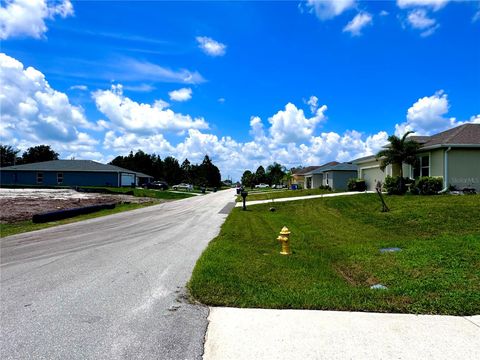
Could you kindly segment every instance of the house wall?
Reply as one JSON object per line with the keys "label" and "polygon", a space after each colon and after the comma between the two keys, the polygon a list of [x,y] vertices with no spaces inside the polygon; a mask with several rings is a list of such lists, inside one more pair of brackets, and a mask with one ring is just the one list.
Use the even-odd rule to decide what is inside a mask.
{"label": "house wall", "polygon": [[313,174],[312,177],[312,189],[315,189],[322,185],[323,177],[323,175],[321,174]]}
{"label": "house wall", "polygon": [[436,149],[438,150],[431,151],[430,154],[430,176],[440,177],[444,178],[444,149]]}
{"label": "house wall", "polygon": [[458,149],[452,148],[448,153],[448,175],[447,186],[452,185],[460,189],[467,187],[470,188],[475,188],[477,192],[480,192],[480,149],[466,149],[468,148]]}
{"label": "house wall", "polygon": [[357,178],[357,171],[333,171],[329,173],[332,173],[333,181],[331,186],[333,190],[347,190],[348,181],[353,178]]}
{"label": "house wall", "polygon": [[418,153],[418,157],[427,156],[431,157],[430,158],[430,176],[437,177],[444,177],[444,149],[437,149],[432,151],[420,152]]}
{"label": "house wall", "polygon": [[43,181],[41,184],[37,183],[37,171],[9,171],[1,170],[1,185],[33,185],[56,186],[118,186],[118,174],[111,172],[63,172],[63,182],[60,184],[57,183],[57,172],[49,171],[43,171]]}

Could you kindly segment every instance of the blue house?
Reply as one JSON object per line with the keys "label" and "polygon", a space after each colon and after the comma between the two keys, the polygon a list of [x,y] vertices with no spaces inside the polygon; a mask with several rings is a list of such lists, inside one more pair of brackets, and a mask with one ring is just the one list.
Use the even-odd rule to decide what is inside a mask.
{"label": "blue house", "polygon": [[89,160],[55,160],[49,161],[12,166],[0,168],[0,185],[15,185],[20,186],[24,185],[47,186],[108,186],[117,187],[137,185],[154,180],[151,176],[112,165],[97,162]]}
{"label": "blue house", "polygon": [[347,190],[348,182],[350,178],[357,178],[357,165],[350,163],[331,163],[317,168],[304,174],[305,178],[305,188],[317,188],[320,186],[330,186],[334,190]]}

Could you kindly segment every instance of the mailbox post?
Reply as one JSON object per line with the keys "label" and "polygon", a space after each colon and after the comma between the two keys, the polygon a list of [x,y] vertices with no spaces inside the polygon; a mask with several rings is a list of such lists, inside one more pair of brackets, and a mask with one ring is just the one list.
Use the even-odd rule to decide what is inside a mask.
{"label": "mailbox post", "polygon": [[240,191],[242,192],[240,193],[243,199],[243,211],[246,211],[247,210],[246,205],[246,198],[248,194],[248,192],[243,190],[244,191]]}

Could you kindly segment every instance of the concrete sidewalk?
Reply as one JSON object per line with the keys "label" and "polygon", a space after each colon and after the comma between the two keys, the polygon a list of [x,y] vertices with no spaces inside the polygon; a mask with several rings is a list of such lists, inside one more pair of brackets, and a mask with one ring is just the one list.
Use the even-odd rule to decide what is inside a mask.
{"label": "concrete sidewalk", "polygon": [[430,315],[392,314],[329,311],[245,309],[229,308],[211,308],[205,346],[203,360],[280,359],[412,359],[451,359],[462,360],[479,358],[480,350],[480,316],[462,317]]}
{"label": "concrete sidewalk", "polygon": [[[272,201],[272,199],[266,200],[260,200],[246,201],[246,205],[249,206],[268,203],[286,202],[291,201],[303,200],[310,199],[323,198],[339,196],[346,196],[362,194],[369,193],[375,193],[372,191],[367,191],[363,192],[351,192],[333,193],[329,194],[311,195],[295,197],[277,198]],[[242,202],[237,202],[235,207],[242,207]]]}

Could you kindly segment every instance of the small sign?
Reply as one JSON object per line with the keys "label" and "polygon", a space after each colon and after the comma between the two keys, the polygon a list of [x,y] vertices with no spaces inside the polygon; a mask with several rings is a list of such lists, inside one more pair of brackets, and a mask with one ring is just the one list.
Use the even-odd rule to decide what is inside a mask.
{"label": "small sign", "polygon": [[382,253],[391,252],[397,252],[402,251],[402,249],[397,247],[391,247],[387,248],[384,248],[380,249],[381,254]]}

